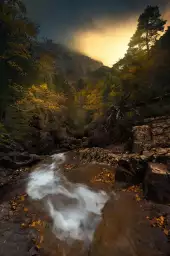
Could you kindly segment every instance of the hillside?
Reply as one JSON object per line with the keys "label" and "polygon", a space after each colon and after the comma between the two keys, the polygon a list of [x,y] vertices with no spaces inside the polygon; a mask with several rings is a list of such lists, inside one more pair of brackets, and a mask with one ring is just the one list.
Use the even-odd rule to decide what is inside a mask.
{"label": "hillside", "polygon": [[46,42],[42,42],[38,44],[38,51],[42,52],[46,51],[52,54],[54,58],[55,59],[56,59],[55,65],[57,73],[59,73],[63,75],[69,82],[73,82],[80,78],[84,78],[85,77],[90,73],[98,69],[103,66],[103,63],[93,59],[89,57],[75,51],[71,50],[64,46],[63,45],[52,42],[52,40],[47,40]]}

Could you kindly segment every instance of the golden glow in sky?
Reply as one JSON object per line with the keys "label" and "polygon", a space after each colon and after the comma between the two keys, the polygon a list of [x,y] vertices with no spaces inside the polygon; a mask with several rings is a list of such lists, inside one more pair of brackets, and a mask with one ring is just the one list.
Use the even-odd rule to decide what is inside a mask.
{"label": "golden glow in sky", "polygon": [[[91,29],[83,31],[78,31],[74,33],[73,38],[72,45],[71,47],[80,52],[94,59],[101,61],[105,65],[110,67],[120,59],[124,56],[127,50],[130,39],[134,33],[136,29],[138,16],[135,16],[130,19],[125,20],[121,22],[119,21],[105,21],[107,20],[95,21],[97,29]],[[170,25],[170,3],[166,11],[163,16],[167,21],[168,19],[167,26]]]}
{"label": "golden glow in sky", "polygon": [[164,15],[165,20],[167,20],[167,22],[166,27],[170,26],[170,5],[169,3],[169,8],[167,10]]}
{"label": "golden glow in sky", "polygon": [[111,23],[104,21],[100,23],[99,29],[94,29],[83,31],[79,31],[74,34],[73,41],[73,48],[87,55],[92,58],[102,61],[104,65],[111,67],[114,63],[124,56],[127,50],[129,41],[131,37],[135,31],[136,27],[136,16],[133,20],[125,21],[122,23],[119,22]]}

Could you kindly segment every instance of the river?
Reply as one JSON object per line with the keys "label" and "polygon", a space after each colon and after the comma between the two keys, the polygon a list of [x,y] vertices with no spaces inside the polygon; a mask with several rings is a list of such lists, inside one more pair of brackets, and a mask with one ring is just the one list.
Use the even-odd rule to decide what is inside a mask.
{"label": "river", "polygon": [[73,153],[65,153],[48,157],[42,162],[25,173],[21,179],[12,187],[6,189],[0,205],[0,219],[1,223],[0,232],[0,256],[36,255],[61,256],[101,256],[160,255],[168,255],[169,245],[165,236],[159,228],[152,228],[147,218],[152,209],[155,205],[142,199],[138,201],[135,197],[134,193],[114,188],[114,178],[115,170],[113,166],[91,163],[85,165],[81,164]]}

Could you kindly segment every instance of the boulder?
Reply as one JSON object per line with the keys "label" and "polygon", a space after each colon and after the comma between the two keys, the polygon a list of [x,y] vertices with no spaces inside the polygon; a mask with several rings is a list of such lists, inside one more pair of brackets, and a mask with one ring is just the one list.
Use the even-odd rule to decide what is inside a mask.
{"label": "boulder", "polygon": [[44,133],[46,132],[42,133],[41,132],[41,137],[39,142],[37,143],[39,146],[38,152],[40,152],[40,154],[49,154],[56,148],[56,144],[54,139],[49,132]]}
{"label": "boulder", "polygon": [[40,255],[39,251],[37,247],[33,246],[29,251],[29,255],[27,256],[40,256]]}
{"label": "boulder", "polygon": [[14,152],[10,152],[12,153],[7,153],[9,154],[1,157],[0,158],[0,166],[4,168],[15,169],[27,166],[31,166],[31,165],[35,164],[41,160],[43,158],[35,154],[29,154],[25,152],[26,153]]}
{"label": "boulder", "polygon": [[145,149],[149,149],[151,146],[152,138],[151,131],[151,127],[148,125],[144,125],[140,126],[137,126],[133,128],[133,152],[138,153],[143,153],[141,152]]}
{"label": "boulder", "polygon": [[144,193],[146,197],[147,198],[156,202],[161,203],[170,203],[170,173],[167,165],[160,163],[150,163],[149,162],[148,167],[144,180]]}
{"label": "boulder", "polygon": [[144,120],[143,123],[133,128],[133,152],[140,153],[144,150],[149,150],[152,148],[168,148],[170,145],[170,119],[167,115],[163,117],[149,118]]}
{"label": "boulder", "polygon": [[147,162],[143,160],[139,159],[135,159],[131,158],[133,159],[121,160],[119,160],[117,164],[115,177],[115,181],[118,182],[122,182],[128,185],[137,184],[139,184],[143,182],[147,168]]}
{"label": "boulder", "polygon": [[132,196],[124,193],[120,193],[117,198],[114,198],[108,201],[103,210],[103,217],[94,234],[94,238],[91,246],[89,255],[102,256],[129,256],[146,255],[153,256],[168,255],[166,246],[160,248],[160,244],[166,244],[166,238],[163,233],[162,235],[160,230],[156,233],[154,229],[149,226],[147,221],[144,217],[140,207],[134,200]]}
{"label": "boulder", "polygon": [[63,139],[62,139],[59,145],[61,147],[59,148],[64,148],[68,150],[70,150],[82,147],[82,141],[81,139],[77,139],[73,137],[67,137]]}
{"label": "boulder", "polygon": [[124,144],[114,144],[107,146],[106,149],[110,150],[112,153],[117,154],[122,154],[126,152],[126,145]]}

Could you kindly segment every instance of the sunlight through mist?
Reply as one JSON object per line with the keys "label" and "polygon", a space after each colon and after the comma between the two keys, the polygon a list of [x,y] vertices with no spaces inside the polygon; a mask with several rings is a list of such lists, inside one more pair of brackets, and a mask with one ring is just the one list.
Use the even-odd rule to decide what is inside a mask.
{"label": "sunlight through mist", "polygon": [[169,9],[168,7],[164,15],[164,17],[167,21],[166,26],[165,25],[166,29],[169,25],[170,27],[170,4],[168,5]]}
{"label": "sunlight through mist", "polygon": [[104,65],[111,67],[114,63],[124,56],[127,50],[129,41],[131,37],[135,31],[136,27],[136,17],[134,19],[123,23],[119,23],[115,22],[114,24],[109,24],[109,22],[104,22],[100,24],[99,29],[90,29],[87,31],[79,31],[74,34],[73,39],[73,48],[78,51],[100,61],[102,61]]}

